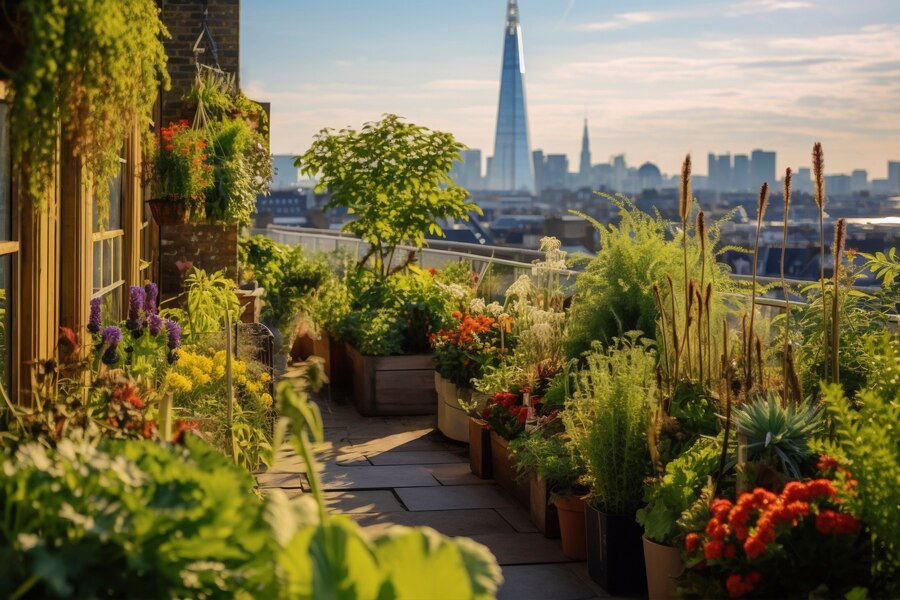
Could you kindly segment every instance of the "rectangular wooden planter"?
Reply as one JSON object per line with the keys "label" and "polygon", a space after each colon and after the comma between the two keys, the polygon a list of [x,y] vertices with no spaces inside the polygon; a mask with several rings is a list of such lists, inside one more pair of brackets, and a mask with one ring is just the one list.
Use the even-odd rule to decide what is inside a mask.
{"label": "rectangular wooden planter", "polygon": [[530,492],[530,501],[529,510],[531,519],[534,525],[548,538],[555,539],[560,537],[559,521],[556,506],[550,502],[550,492],[546,480],[533,473],[529,476]]}
{"label": "rectangular wooden planter", "polygon": [[470,467],[473,474],[482,479],[491,479],[493,475],[492,468],[490,427],[488,427],[487,423],[481,420],[469,416],[469,445]]}
{"label": "rectangular wooden planter", "polygon": [[365,356],[348,343],[344,345],[352,368],[353,397],[354,403],[359,413],[365,416],[408,416],[437,414],[437,396],[434,384],[434,371],[432,355],[428,354],[400,356]]}
{"label": "rectangular wooden planter", "polygon": [[529,507],[531,492],[527,480],[520,482],[517,478],[517,472],[513,459],[509,456],[508,447],[508,441],[495,432],[491,430],[491,455],[493,476],[496,482],[519,502],[523,507]]}
{"label": "rectangular wooden planter", "polygon": [[323,370],[333,390],[350,390],[352,381],[350,376],[351,366],[344,343],[336,341],[324,328],[316,339],[305,332],[294,340],[291,351],[291,359],[296,360],[304,360],[311,356],[317,356],[324,360]]}

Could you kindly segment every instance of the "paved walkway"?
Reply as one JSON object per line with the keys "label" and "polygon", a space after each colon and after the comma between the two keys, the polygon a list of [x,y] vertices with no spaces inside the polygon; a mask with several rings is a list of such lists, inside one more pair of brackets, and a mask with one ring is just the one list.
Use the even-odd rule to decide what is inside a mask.
{"label": "paved walkway", "polygon": [[[435,417],[363,418],[349,403],[334,399],[318,401],[324,419],[326,442],[316,449],[319,461],[324,463],[322,478],[325,497],[331,511],[346,514],[374,532],[395,525],[428,526],[448,536],[467,536],[487,546],[499,560],[506,582],[499,592],[499,598],[521,600],[578,600],[608,596],[590,581],[583,563],[570,562],[561,552],[558,540],[547,540],[531,523],[528,512],[492,481],[479,479],[470,472],[466,445],[450,441],[435,429]],[[309,491],[302,460],[290,447],[280,448],[275,468],[257,477],[261,488],[281,488],[292,498]]]}

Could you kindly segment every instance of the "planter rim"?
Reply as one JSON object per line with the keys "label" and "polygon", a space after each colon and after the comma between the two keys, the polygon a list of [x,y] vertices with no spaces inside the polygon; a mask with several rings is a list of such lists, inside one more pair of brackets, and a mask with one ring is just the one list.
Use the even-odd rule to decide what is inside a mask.
{"label": "planter rim", "polygon": [[679,549],[675,546],[666,544],[662,544],[654,541],[642,534],[642,538],[644,542],[653,546],[657,546],[661,548],[672,549]]}
{"label": "planter rim", "polygon": [[582,497],[576,496],[556,496],[554,499],[554,503],[559,510],[578,511],[579,507],[583,510],[585,503]]}
{"label": "planter rim", "polygon": [[343,343],[361,356],[372,358],[409,358],[413,357],[418,358],[426,358],[431,359],[434,355],[430,353],[396,354],[388,355],[372,355],[363,353],[355,346],[351,342],[344,341]]}

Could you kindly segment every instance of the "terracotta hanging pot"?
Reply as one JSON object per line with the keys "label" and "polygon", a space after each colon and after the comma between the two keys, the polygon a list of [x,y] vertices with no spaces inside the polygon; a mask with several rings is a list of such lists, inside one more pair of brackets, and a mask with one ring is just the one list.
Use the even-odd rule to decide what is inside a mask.
{"label": "terracotta hanging pot", "polygon": [[146,201],[149,206],[154,219],[158,225],[174,225],[187,223],[188,218],[188,209],[186,204],[181,200],[174,198],[158,198]]}

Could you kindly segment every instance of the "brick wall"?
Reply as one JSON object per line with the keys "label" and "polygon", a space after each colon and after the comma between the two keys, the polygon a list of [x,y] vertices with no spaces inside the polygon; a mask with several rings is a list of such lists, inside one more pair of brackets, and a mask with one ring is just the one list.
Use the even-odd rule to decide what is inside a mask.
{"label": "brick wall", "polygon": [[238,272],[238,225],[185,224],[183,225],[165,225],[160,227],[159,267],[160,277],[159,285],[161,300],[166,300],[180,294],[182,290],[182,274],[178,266],[179,261],[184,268],[186,263],[205,270],[209,275],[223,269],[229,278],[237,280]]}
{"label": "brick wall", "polygon": [[[195,77],[196,70],[192,48],[202,30],[204,7],[208,7],[208,27],[218,50],[218,59],[220,68],[239,77],[240,67],[240,0],[161,0],[161,17],[171,36],[165,43],[168,60],[169,73],[172,81],[171,90],[161,95],[161,119],[163,126],[178,119],[193,119],[193,114],[185,106],[182,98],[190,89]],[[215,64],[208,41],[205,37],[201,46],[206,49],[200,56],[201,63],[211,65]]]}

